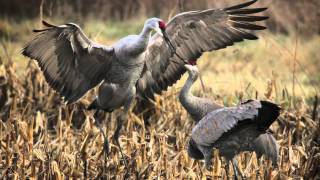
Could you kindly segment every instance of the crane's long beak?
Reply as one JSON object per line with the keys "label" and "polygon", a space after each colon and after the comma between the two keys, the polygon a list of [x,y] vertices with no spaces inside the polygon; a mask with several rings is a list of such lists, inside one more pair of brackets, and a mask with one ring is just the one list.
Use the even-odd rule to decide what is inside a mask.
{"label": "crane's long beak", "polygon": [[163,30],[162,30],[159,28],[154,28],[154,29],[156,32],[157,33],[161,36],[165,36],[163,34]]}
{"label": "crane's long beak", "polygon": [[175,48],[171,42],[168,36],[168,35],[165,30],[161,29],[161,31],[163,35],[163,37],[165,41],[168,45],[171,50],[175,53],[176,53],[176,49]]}
{"label": "crane's long beak", "polygon": [[[163,37],[165,41],[168,45],[172,52],[182,61],[186,64],[188,63],[187,61],[182,58],[178,53],[177,55],[176,49],[173,45],[171,41],[170,40],[168,35],[164,29],[161,29],[161,31],[163,35]],[[179,64],[179,63],[174,61],[174,62]]]}
{"label": "crane's long beak", "polygon": [[[173,53],[177,55],[176,56],[186,64],[188,63],[188,62],[182,59],[181,56],[178,55],[176,51],[176,49],[173,45],[169,38],[168,34],[166,33],[165,29],[158,28],[154,28],[154,29],[156,32],[157,33],[164,38],[165,42],[166,42]],[[181,63],[174,61],[176,60],[171,60],[175,63],[179,64]]]}

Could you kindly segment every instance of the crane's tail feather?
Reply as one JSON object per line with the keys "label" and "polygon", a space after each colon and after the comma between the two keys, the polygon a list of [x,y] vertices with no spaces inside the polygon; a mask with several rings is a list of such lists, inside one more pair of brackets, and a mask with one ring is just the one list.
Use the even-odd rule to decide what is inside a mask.
{"label": "crane's tail feather", "polygon": [[188,154],[191,158],[199,160],[204,159],[204,155],[202,153],[197,147],[196,143],[195,142],[192,138],[190,138],[187,150],[188,152]]}
{"label": "crane's tail feather", "polygon": [[265,133],[260,135],[256,138],[253,143],[254,150],[257,154],[258,158],[259,158],[263,155],[264,155],[269,159],[271,160],[274,167],[276,167],[278,166],[279,152],[279,146],[276,141],[272,133],[268,132]]}
{"label": "crane's tail feather", "polygon": [[268,101],[260,101],[262,106],[259,110],[257,120],[259,130],[267,130],[275,120],[279,117],[281,108],[278,105]]}

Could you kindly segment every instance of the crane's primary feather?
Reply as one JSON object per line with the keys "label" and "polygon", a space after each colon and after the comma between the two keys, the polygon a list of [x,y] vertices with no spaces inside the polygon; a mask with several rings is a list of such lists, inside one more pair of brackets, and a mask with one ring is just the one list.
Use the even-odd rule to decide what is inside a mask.
{"label": "crane's primary feather", "polygon": [[22,51],[22,54],[33,59],[37,60],[40,67],[43,72],[46,79],[50,86],[61,94],[69,104],[82,97],[87,91],[95,86],[102,81],[104,75],[108,70],[110,66],[112,55],[113,57],[113,48],[111,48],[94,43],[89,39],[85,35],[80,28],[80,27],[75,24],[71,23],[59,26],[52,25],[45,21],[42,22],[47,28],[33,31],[39,33],[33,40],[26,44]]}
{"label": "crane's primary feather", "polygon": [[258,38],[251,32],[265,29],[265,27],[260,25],[255,24],[254,22],[266,20],[268,17],[260,15],[252,15],[266,10],[266,8],[246,8],[248,7],[256,2],[255,0],[244,3],[223,9],[213,9],[185,12],[177,15],[166,25],[166,32],[175,48],[176,52],[172,52],[171,48],[164,42],[162,37],[155,35],[152,38],[146,53],[146,66],[137,84],[137,91],[140,96],[152,99],[155,93],[159,94],[180,79],[185,70],[183,66],[189,59],[196,60],[205,52],[226,48],[228,46],[232,46],[235,42],[239,42],[245,40],[254,40]]}

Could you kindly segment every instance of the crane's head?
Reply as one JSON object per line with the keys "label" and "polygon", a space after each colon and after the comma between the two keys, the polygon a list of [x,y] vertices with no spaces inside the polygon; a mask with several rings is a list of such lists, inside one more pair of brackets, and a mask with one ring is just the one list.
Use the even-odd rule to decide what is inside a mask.
{"label": "crane's head", "polygon": [[164,21],[158,18],[154,18],[156,17],[152,18],[151,18],[146,21],[145,26],[146,26],[151,29],[155,31],[157,33],[162,36],[164,36],[164,32],[165,32],[166,25]]}
{"label": "crane's head", "polygon": [[176,53],[176,49],[170,40],[168,34],[166,33],[166,29],[167,27],[164,21],[158,18],[150,18],[145,22],[145,26],[155,31],[156,31],[157,34],[161,35],[173,53],[175,53],[179,58],[180,56]]}
{"label": "crane's head", "polygon": [[193,81],[197,80],[199,72],[199,71],[196,65],[194,64],[188,63],[190,64],[185,64],[184,66],[188,72],[189,76]]}

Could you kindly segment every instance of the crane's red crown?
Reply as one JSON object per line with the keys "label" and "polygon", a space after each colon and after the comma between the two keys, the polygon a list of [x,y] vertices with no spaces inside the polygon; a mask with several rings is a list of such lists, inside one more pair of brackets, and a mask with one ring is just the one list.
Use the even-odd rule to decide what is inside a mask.
{"label": "crane's red crown", "polygon": [[164,21],[159,21],[159,27],[161,30],[165,30],[166,26],[166,25]]}
{"label": "crane's red crown", "polygon": [[188,60],[188,64],[193,65],[197,65],[197,61],[195,60]]}

